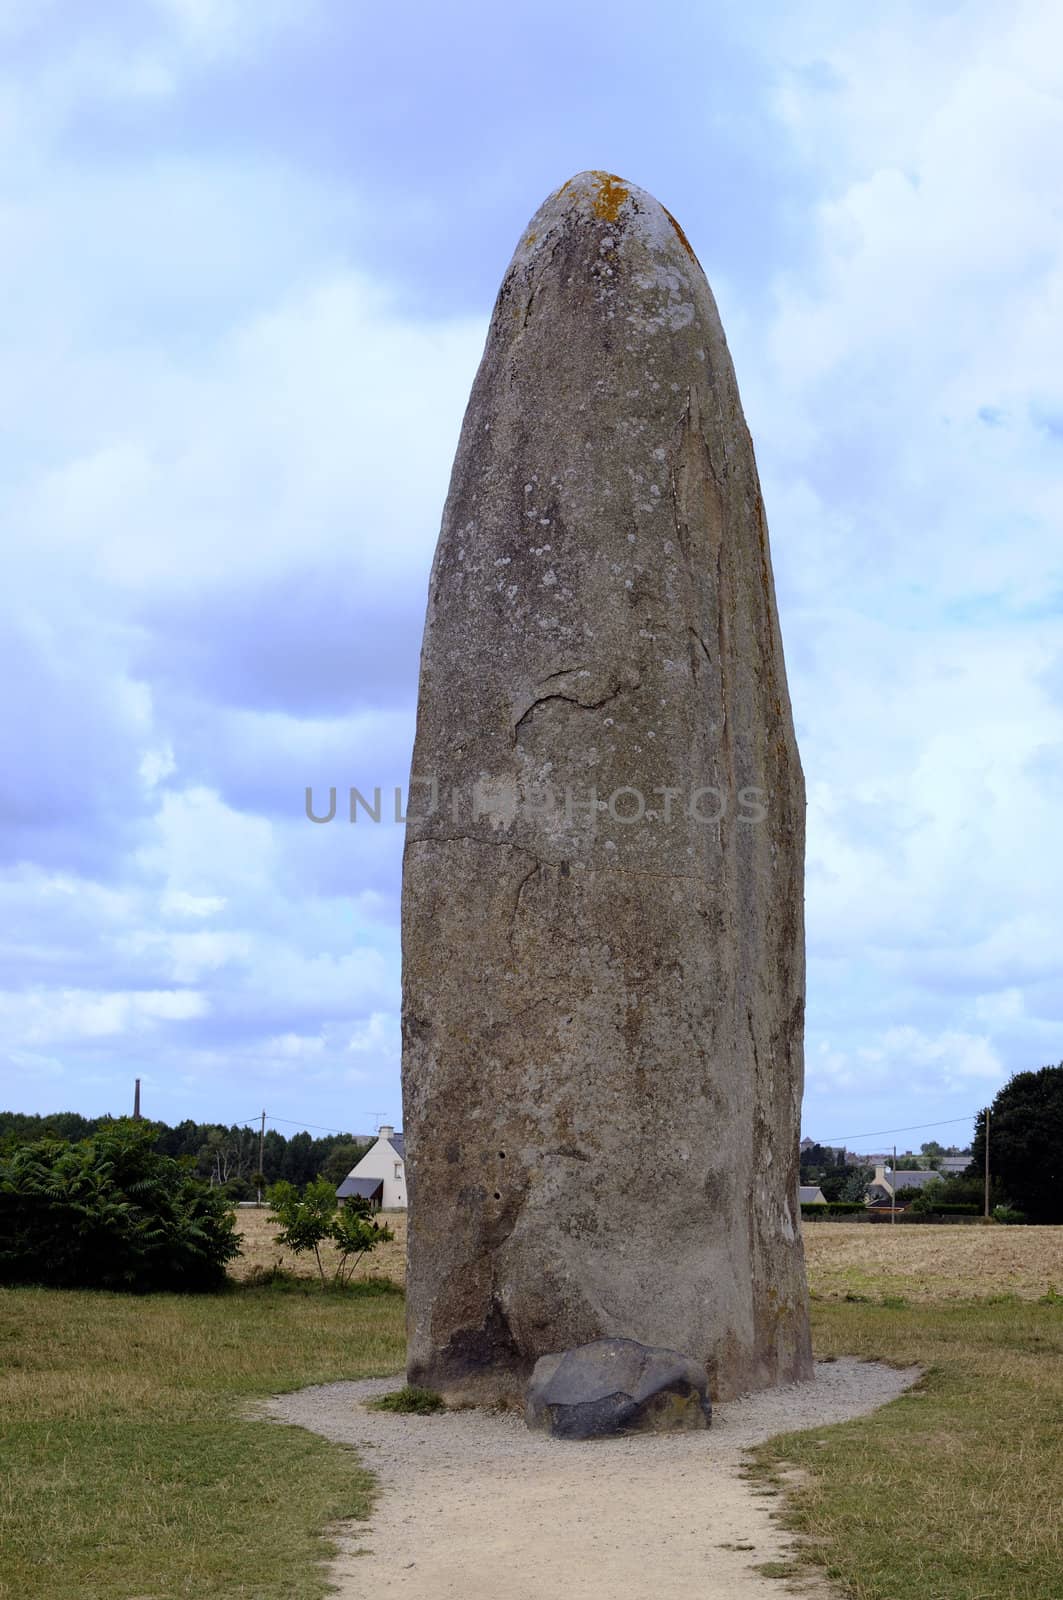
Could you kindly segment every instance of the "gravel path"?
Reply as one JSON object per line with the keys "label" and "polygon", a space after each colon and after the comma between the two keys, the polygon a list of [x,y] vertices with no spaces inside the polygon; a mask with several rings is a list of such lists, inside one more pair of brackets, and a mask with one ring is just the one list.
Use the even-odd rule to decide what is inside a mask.
{"label": "gravel path", "polygon": [[[775,1498],[739,1476],[744,1450],[776,1433],[823,1426],[867,1413],[901,1394],[920,1374],[851,1359],[817,1364],[814,1381],[719,1405],[709,1432],[565,1443],[527,1431],[519,1414],[466,1410],[426,1418],[370,1411],[363,1402],[402,1384],[402,1377],[323,1385],[269,1400],[264,1414],[358,1448],[363,1463],[377,1474],[381,1492],[369,1522],[348,1524],[332,1574],[342,1600],[627,1600],[631,1596],[667,1595],[670,1600],[783,1600],[780,1583],[754,1570],[762,1562],[786,1560],[793,1544],[770,1516]],[[803,1594],[828,1592],[814,1581],[800,1585]]]}

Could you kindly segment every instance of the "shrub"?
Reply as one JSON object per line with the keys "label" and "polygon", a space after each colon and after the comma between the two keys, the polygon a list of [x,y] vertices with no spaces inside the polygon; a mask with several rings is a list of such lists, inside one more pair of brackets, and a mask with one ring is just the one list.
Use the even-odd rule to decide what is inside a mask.
{"label": "shrub", "polygon": [[992,1218],[998,1223],[1008,1225],[1018,1225],[1025,1224],[1028,1219],[1024,1212],[1008,1205],[1003,1204],[993,1207]]}
{"label": "shrub", "polygon": [[302,1194],[290,1183],[283,1181],[272,1186],[267,1196],[271,1209],[281,1226],[274,1242],[285,1245],[296,1254],[313,1251],[321,1280],[325,1281],[325,1271],[320,1252],[321,1243],[331,1242],[339,1254],[332,1281],[340,1285],[347,1284],[359,1260],[379,1244],[395,1237],[390,1229],[371,1220],[367,1202],[354,1197],[340,1205],[334,1187],[327,1179],[319,1178],[308,1184]]}
{"label": "shrub", "polygon": [[853,1215],[867,1212],[867,1206],[861,1202],[836,1202],[802,1202],[801,1207],[801,1214],[803,1218],[825,1218],[833,1216]]}
{"label": "shrub", "polygon": [[222,1286],[226,1263],[240,1253],[230,1202],[193,1175],[186,1163],[156,1152],[152,1125],[124,1120],[105,1125],[76,1145],[49,1138],[21,1146],[0,1160],[0,1282],[134,1290],[206,1290]]}

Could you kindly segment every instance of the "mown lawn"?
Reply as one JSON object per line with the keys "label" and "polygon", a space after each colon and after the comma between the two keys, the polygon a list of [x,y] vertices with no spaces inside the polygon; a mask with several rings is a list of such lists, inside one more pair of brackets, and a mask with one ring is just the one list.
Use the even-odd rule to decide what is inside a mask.
{"label": "mown lawn", "polygon": [[325,1531],[336,1520],[368,1513],[370,1480],[350,1452],[302,1431],[247,1417],[256,1397],[320,1382],[397,1372],[404,1362],[404,1297],[375,1285],[356,1285],[343,1294],[281,1284],[270,1287],[240,1286],[215,1297],[145,1296],[29,1289],[0,1289],[0,1594],[7,1600],[312,1600],[327,1592],[321,1563],[331,1554]]}
{"label": "mown lawn", "polygon": [[853,1600],[897,1600],[913,1594],[928,1600],[1063,1600],[1063,1301],[1049,1294],[1043,1303],[1007,1299],[940,1304],[814,1302],[814,1341],[818,1356],[849,1354],[926,1368],[926,1378],[914,1391],[868,1418],[775,1440],[756,1452],[760,1471],[794,1464],[803,1470],[802,1481],[787,1492],[788,1519],[806,1536],[806,1551]]}

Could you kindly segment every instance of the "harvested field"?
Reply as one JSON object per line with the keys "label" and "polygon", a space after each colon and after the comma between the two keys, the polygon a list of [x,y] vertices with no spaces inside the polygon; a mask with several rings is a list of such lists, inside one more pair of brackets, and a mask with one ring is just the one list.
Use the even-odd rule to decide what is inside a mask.
{"label": "harvested field", "polygon": [[[913,1302],[983,1299],[1006,1294],[1033,1301],[1053,1292],[1063,1295],[1063,1228],[912,1224],[891,1225],[812,1222],[803,1229],[810,1287],[814,1296],[825,1300],[901,1298]],[[244,1281],[253,1271],[277,1265],[300,1276],[316,1276],[314,1256],[295,1257],[272,1241],[277,1229],[267,1210],[242,1209],[237,1215],[245,1253],[231,1268],[233,1276]],[[405,1280],[406,1212],[380,1214],[397,1237],[362,1260],[356,1277],[385,1276],[401,1284]],[[333,1263],[332,1251],[322,1251],[327,1271]]]}
{"label": "harvested field", "polygon": [[[242,1208],[237,1211],[237,1227],[245,1253],[230,1265],[230,1275],[244,1282],[255,1272],[277,1267],[299,1276],[317,1277],[317,1264],[312,1253],[296,1256],[273,1241],[279,1226],[266,1207],[260,1209]],[[405,1282],[406,1212],[378,1213],[378,1219],[395,1233],[395,1240],[380,1245],[363,1259],[354,1273],[354,1278],[387,1277],[399,1283]],[[326,1273],[331,1273],[336,1263],[334,1247],[324,1246],[321,1253]]]}
{"label": "harvested field", "polygon": [[984,1299],[1007,1295],[1033,1301],[1051,1293],[1063,1294],[1063,1228],[986,1225],[879,1224],[811,1222],[802,1229],[812,1295],[826,1300],[898,1298],[917,1303]]}

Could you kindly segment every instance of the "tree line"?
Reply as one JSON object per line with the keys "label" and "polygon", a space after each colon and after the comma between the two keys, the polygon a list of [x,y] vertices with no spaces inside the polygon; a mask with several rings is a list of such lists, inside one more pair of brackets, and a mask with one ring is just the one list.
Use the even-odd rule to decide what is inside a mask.
{"label": "tree line", "polygon": [[[255,1127],[185,1120],[174,1126],[145,1118],[143,1126],[153,1133],[152,1149],[168,1158],[191,1158],[191,1171],[233,1200],[254,1198],[260,1182],[263,1188],[282,1181],[301,1189],[322,1177],[337,1186],[374,1142],[346,1131],[316,1138],[304,1130],[289,1136],[267,1127],[262,1147],[261,1178],[259,1164],[259,1130]],[[107,1116],[90,1119],[72,1111],[40,1115],[0,1111],[0,1156],[11,1154],[20,1147],[48,1138],[74,1144],[92,1137],[117,1119]]]}
{"label": "tree line", "polygon": [[[1063,1225],[1063,1065],[1015,1073],[996,1095],[989,1109],[990,1210],[1000,1221],[1025,1221],[1045,1225]],[[913,1211],[963,1206],[981,1209],[984,1203],[984,1171],[986,1148],[986,1115],[982,1110],[975,1119],[970,1162],[965,1172],[920,1190],[897,1190],[897,1200],[911,1201]],[[862,1201],[874,1172],[849,1153],[815,1143],[800,1153],[801,1183],[818,1185],[827,1201]],[[955,1153],[930,1140],[916,1153],[898,1153],[897,1170],[937,1168],[943,1155]]]}

